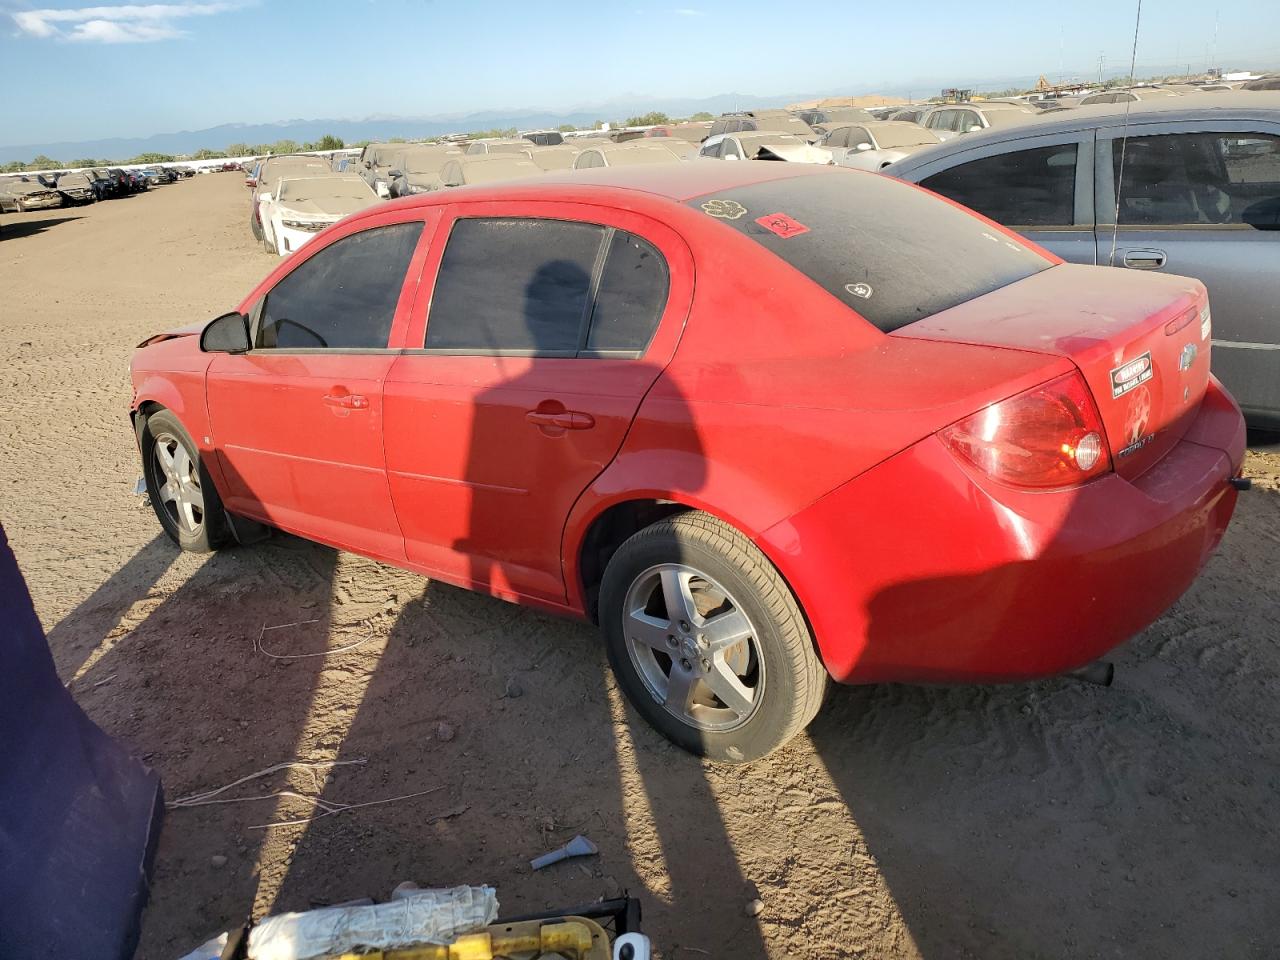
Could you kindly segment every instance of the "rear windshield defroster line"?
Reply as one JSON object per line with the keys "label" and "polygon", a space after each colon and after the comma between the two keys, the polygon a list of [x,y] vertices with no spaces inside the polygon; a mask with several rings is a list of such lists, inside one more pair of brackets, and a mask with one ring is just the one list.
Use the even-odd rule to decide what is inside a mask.
{"label": "rear windshield defroster line", "polygon": [[886,333],[1038,273],[1053,264],[1040,254],[964,211],[911,186],[881,175],[833,173],[828,176],[809,176],[765,182],[695,198],[687,204],[752,239],[815,282]]}

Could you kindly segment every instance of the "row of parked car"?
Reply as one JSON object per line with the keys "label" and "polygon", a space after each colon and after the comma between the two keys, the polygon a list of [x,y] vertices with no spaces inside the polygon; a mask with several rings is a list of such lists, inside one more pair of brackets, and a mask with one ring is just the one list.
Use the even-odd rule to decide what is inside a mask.
{"label": "row of parked car", "polygon": [[0,212],[22,212],[84,204],[127,196],[144,191],[155,185],[169,183],[192,175],[193,171],[182,168],[157,166],[143,169],[99,168],[36,174],[21,174],[0,178]]}
{"label": "row of parked car", "polygon": [[804,111],[756,110],[723,115],[714,121],[578,136],[541,131],[521,137],[421,144],[370,143],[357,158],[272,157],[251,171],[253,233],[276,253],[290,254],[326,225],[381,199],[573,170],[714,160],[817,163],[876,171],[920,184],[1031,238],[1066,261],[1189,275],[1207,283],[1214,307],[1214,367],[1255,425],[1280,428],[1280,320],[1274,307],[1280,260],[1280,92],[1195,91],[1156,95],[1134,88],[1141,99],[1085,103],[1066,109],[997,100],[872,111],[849,108]]}

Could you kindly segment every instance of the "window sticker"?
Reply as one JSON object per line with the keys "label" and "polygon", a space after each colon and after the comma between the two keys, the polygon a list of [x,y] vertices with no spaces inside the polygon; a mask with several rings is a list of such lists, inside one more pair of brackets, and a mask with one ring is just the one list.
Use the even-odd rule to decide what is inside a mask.
{"label": "window sticker", "polygon": [[851,295],[863,299],[870,299],[873,293],[872,287],[868,284],[864,282],[858,283],[850,283],[845,285],[844,289]]}
{"label": "window sticker", "polygon": [[712,199],[701,204],[701,209],[710,216],[723,219],[735,220],[747,214],[747,208],[734,200]]}
{"label": "window sticker", "polygon": [[796,236],[809,232],[809,228],[784,213],[776,213],[757,218],[754,222],[784,239]]}

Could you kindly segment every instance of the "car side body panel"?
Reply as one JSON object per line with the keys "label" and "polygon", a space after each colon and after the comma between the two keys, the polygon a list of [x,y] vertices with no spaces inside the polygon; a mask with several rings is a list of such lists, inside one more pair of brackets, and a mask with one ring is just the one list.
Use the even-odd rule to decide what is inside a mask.
{"label": "car side body panel", "polygon": [[[531,596],[562,604],[567,598],[559,545],[566,516],[583,491],[614,458],[642,399],[671,356],[682,333],[694,291],[693,261],[681,236],[657,219],[601,205],[518,200],[506,203],[480,202],[452,204],[439,228],[400,356],[387,380],[387,471],[411,559],[452,579],[499,595]],[[432,287],[453,218],[509,217],[575,221],[626,230],[651,242],[667,261],[669,296],[657,330],[642,356],[635,359],[466,354],[424,349]],[[529,419],[540,414],[586,417],[587,427],[564,429]]]}

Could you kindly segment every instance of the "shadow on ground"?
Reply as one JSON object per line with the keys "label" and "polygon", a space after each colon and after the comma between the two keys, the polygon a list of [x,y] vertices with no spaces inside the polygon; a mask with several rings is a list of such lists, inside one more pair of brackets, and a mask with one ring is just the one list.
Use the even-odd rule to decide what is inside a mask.
{"label": "shadow on ground", "polygon": [[56,217],[37,220],[5,220],[0,223],[0,240],[13,240],[41,233],[60,224],[80,219],[79,215],[69,217]]}

